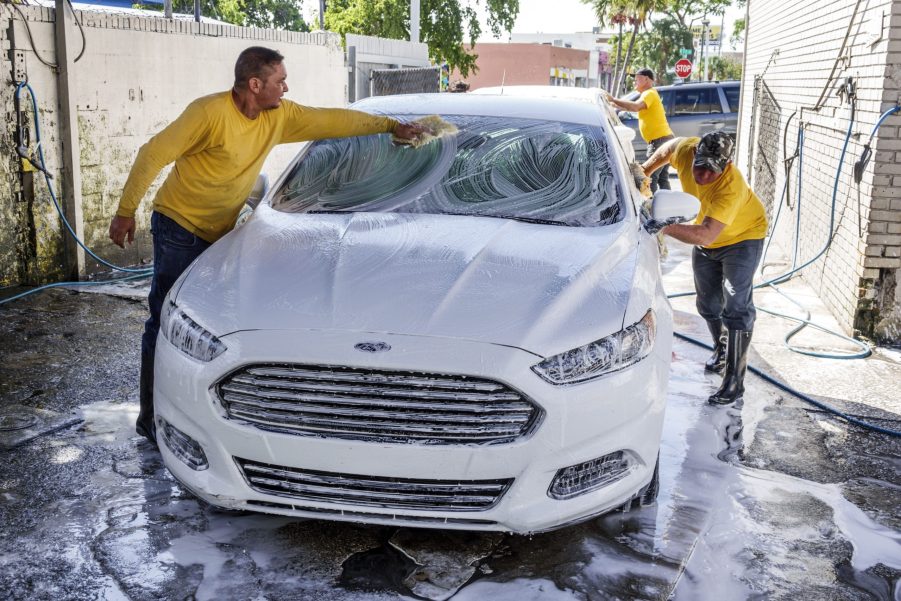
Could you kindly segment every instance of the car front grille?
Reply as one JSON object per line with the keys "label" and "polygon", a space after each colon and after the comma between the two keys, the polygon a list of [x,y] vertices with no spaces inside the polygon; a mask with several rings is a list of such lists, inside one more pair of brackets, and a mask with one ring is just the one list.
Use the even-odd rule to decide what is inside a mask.
{"label": "car front grille", "polygon": [[378,477],[307,470],[256,462],[239,458],[234,458],[249,486],[258,492],[297,500],[402,509],[444,511],[479,511],[489,509],[497,503],[512,483],[512,479],[478,481],[460,480],[425,480]]}
{"label": "car front grille", "polygon": [[244,367],[226,376],[215,388],[229,418],[242,421],[261,429],[302,435],[383,442],[430,444],[497,444],[510,442],[531,432],[544,413],[520,393],[501,383],[485,379],[452,375],[381,371],[323,366],[258,364]]}

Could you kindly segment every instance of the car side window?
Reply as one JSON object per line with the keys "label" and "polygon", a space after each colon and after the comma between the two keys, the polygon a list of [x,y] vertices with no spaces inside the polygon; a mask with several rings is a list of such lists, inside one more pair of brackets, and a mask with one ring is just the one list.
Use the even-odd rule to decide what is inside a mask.
{"label": "car side window", "polygon": [[729,106],[730,112],[738,112],[739,108],[740,94],[740,86],[724,86],[723,89]]}
{"label": "car side window", "polygon": [[673,112],[673,116],[701,114],[722,113],[722,109],[717,91],[715,87],[704,87],[692,89],[676,91]]}
{"label": "car side window", "polygon": [[673,94],[672,91],[666,90],[668,91],[659,91],[660,98],[666,114],[669,117],[672,113],[672,98]]}

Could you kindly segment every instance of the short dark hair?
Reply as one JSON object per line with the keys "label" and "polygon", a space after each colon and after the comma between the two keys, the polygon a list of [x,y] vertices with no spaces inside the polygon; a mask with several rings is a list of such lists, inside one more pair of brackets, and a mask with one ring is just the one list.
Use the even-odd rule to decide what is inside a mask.
{"label": "short dark hair", "polygon": [[274,66],[283,62],[284,58],[278,51],[263,47],[255,46],[246,49],[240,53],[236,62],[234,71],[235,75],[234,88],[246,88],[249,79],[254,77],[264,79],[265,77]]}
{"label": "short dark hair", "polygon": [[652,80],[655,80],[655,76],[653,71],[651,69],[647,68],[642,68],[642,69],[637,70],[636,75],[640,75],[645,76]]}

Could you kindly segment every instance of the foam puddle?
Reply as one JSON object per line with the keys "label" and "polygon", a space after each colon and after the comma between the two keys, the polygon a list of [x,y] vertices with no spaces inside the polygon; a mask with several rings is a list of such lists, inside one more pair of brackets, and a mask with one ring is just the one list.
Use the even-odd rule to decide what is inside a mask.
{"label": "foam puddle", "polygon": [[[611,514],[595,522],[601,533],[575,528],[571,554],[585,560],[571,560],[579,566],[567,574],[561,566],[554,567],[556,586],[531,566],[535,579],[520,578],[500,583],[501,571],[465,587],[454,599],[575,599],[590,591],[602,598],[667,598],[696,601],[746,598],[816,590],[836,581],[837,567],[848,554],[840,549],[844,539],[852,546],[850,566],[860,573],[880,563],[896,570],[901,564],[901,534],[877,523],[844,497],[839,484],[823,484],[741,464],[738,460],[754,439],[767,409],[776,403],[778,394],[756,378],[742,408],[708,406],[706,398],[716,388],[717,377],[705,375],[698,367],[702,351],[676,341],[661,451],[661,488],[656,505],[626,514]],[[817,555],[832,542],[839,548],[828,556]],[[805,512],[809,505],[815,513]]]}
{"label": "foam puddle", "polygon": [[901,534],[875,522],[858,507],[850,502],[843,495],[838,484],[819,484],[771,471],[740,468],[739,472],[745,488],[752,490],[758,499],[766,501],[779,501],[784,497],[785,492],[811,495],[832,509],[834,522],[844,537],[854,547],[850,565],[856,570],[863,571],[880,563],[890,568],[901,569]]}

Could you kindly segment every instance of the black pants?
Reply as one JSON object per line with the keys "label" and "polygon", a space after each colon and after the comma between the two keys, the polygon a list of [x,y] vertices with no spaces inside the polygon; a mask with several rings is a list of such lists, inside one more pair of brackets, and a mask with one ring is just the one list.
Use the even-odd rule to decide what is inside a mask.
{"label": "black pants", "polygon": [[721,319],[728,330],[752,331],[756,315],[756,310],[753,303],[753,277],[761,257],[763,245],[763,239],[747,240],[723,247],[711,249],[695,246],[692,256],[692,262],[696,293],[696,304],[699,314],[708,321]]}
{"label": "black pants", "polygon": [[160,324],[160,316],[163,300],[175,282],[185,269],[211,244],[185,229],[173,220],[155,211],[151,218],[151,232],[153,236],[153,266],[154,270],[150,293],[148,298],[150,317],[146,322],[141,345],[142,374],[148,376],[141,379],[142,393],[143,398],[152,399],[153,389],[153,368],[156,342]]}
{"label": "black pants", "polygon": [[[669,181],[669,163],[665,163],[664,165],[655,171],[649,176],[650,180],[650,186],[652,194],[658,189],[670,190],[671,188]],[[673,139],[672,135],[653,140],[648,143],[646,155],[649,159],[652,154],[667,142]]]}

